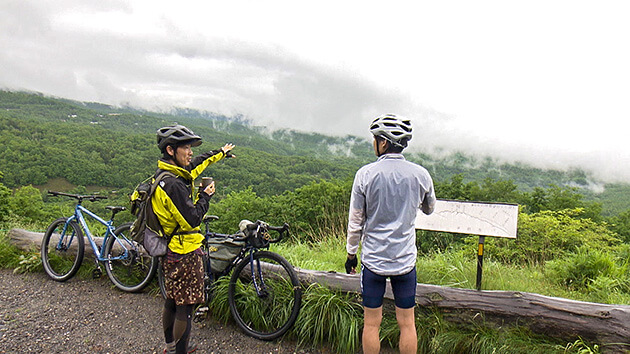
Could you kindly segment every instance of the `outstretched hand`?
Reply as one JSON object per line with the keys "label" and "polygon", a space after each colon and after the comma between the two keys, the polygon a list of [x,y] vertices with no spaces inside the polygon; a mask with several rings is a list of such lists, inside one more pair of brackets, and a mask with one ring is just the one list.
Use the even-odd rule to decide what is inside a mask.
{"label": "outstretched hand", "polygon": [[231,143],[226,143],[221,149],[222,152],[224,153],[225,157],[237,157],[234,155],[230,152],[235,146],[235,145]]}

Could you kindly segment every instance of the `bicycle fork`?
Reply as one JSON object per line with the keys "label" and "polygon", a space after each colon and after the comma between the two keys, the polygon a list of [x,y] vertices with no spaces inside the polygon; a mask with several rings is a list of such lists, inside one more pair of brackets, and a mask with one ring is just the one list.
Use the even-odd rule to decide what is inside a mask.
{"label": "bicycle fork", "polygon": [[[263,275],[259,259],[254,260],[254,252],[250,252],[250,267],[252,279],[256,292],[258,297],[263,298],[267,296],[268,294]],[[255,276],[258,275],[258,277]]]}
{"label": "bicycle fork", "polygon": [[[70,228],[71,219],[68,219],[65,223],[62,231],[59,238],[59,241],[56,246],[55,245],[57,251],[67,251],[72,243],[76,235],[73,228],[71,226]],[[69,228],[73,231],[72,232],[69,236],[67,233]]]}

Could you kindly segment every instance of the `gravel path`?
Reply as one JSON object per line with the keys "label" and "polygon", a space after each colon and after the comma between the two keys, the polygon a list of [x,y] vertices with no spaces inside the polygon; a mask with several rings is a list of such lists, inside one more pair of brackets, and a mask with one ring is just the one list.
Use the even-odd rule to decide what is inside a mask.
{"label": "gravel path", "polygon": [[[0,353],[163,353],[163,338],[161,324],[161,312],[163,304],[161,297],[147,293],[129,294],[117,290],[106,276],[98,280],[74,278],[64,283],[52,281],[43,273],[15,274],[9,269],[0,269]],[[199,324],[194,324],[193,337],[199,348],[198,353],[326,353],[330,350],[297,347],[296,343],[286,340],[271,342],[260,341],[245,335],[233,324],[223,325],[211,319]]]}

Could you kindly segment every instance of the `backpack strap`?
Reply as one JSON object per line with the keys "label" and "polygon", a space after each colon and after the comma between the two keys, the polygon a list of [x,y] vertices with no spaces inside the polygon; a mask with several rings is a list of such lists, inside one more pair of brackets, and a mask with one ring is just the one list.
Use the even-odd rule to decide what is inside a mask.
{"label": "backpack strap", "polygon": [[159,182],[164,178],[169,176],[176,177],[176,175],[171,172],[162,170],[156,175],[154,183],[151,186],[151,187],[149,195],[149,199],[153,195],[156,189]]}
{"label": "backpack strap", "polygon": [[[155,177],[155,181],[151,185],[147,199],[147,203],[150,203],[145,209],[145,213],[149,213],[149,209],[152,197],[160,181],[169,176],[176,177],[174,173],[168,171],[160,170]],[[154,215],[154,220],[155,226],[159,226],[159,233],[164,234],[163,229],[158,219]],[[155,215],[151,208],[150,214]],[[166,235],[170,238],[172,235]],[[148,222],[148,217],[146,219]]]}

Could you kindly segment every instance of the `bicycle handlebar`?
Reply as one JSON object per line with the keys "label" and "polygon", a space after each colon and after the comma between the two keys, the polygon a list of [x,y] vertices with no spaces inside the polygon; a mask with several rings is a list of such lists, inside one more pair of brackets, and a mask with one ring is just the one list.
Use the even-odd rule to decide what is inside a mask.
{"label": "bicycle handlebar", "polygon": [[99,199],[108,199],[108,197],[107,196],[97,195],[87,195],[73,194],[61,192],[51,191],[47,191],[48,194],[54,196],[65,196],[77,199],[77,200],[81,201],[84,199],[86,199],[93,202]]}
{"label": "bicycle handlebar", "polygon": [[[259,220],[246,226],[246,233],[241,232],[234,234],[223,234],[211,232],[206,232],[206,238],[211,237],[229,237],[236,241],[243,241],[248,239],[253,231],[260,232],[262,228],[262,233],[269,230],[273,231],[278,232],[279,236],[275,239],[269,239],[268,242],[271,243],[275,243],[281,241],[284,236],[288,234],[289,228],[289,224],[285,223],[281,226],[272,226],[263,221]],[[204,217],[204,222],[208,223],[212,220],[217,220],[219,217],[212,215]]]}
{"label": "bicycle handlebar", "polygon": [[278,238],[274,239],[268,239],[269,243],[275,243],[281,241],[284,235],[288,233],[289,227],[288,223],[286,223],[282,226],[272,226],[263,221],[259,220],[254,223],[250,224],[246,226],[247,231],[249,231],[245,236],[237,238],[242,240],[247,239],[252,231],[256,230],[256,232],[261,232],[259,231],[265,232],[269,230],[278,232]]}

